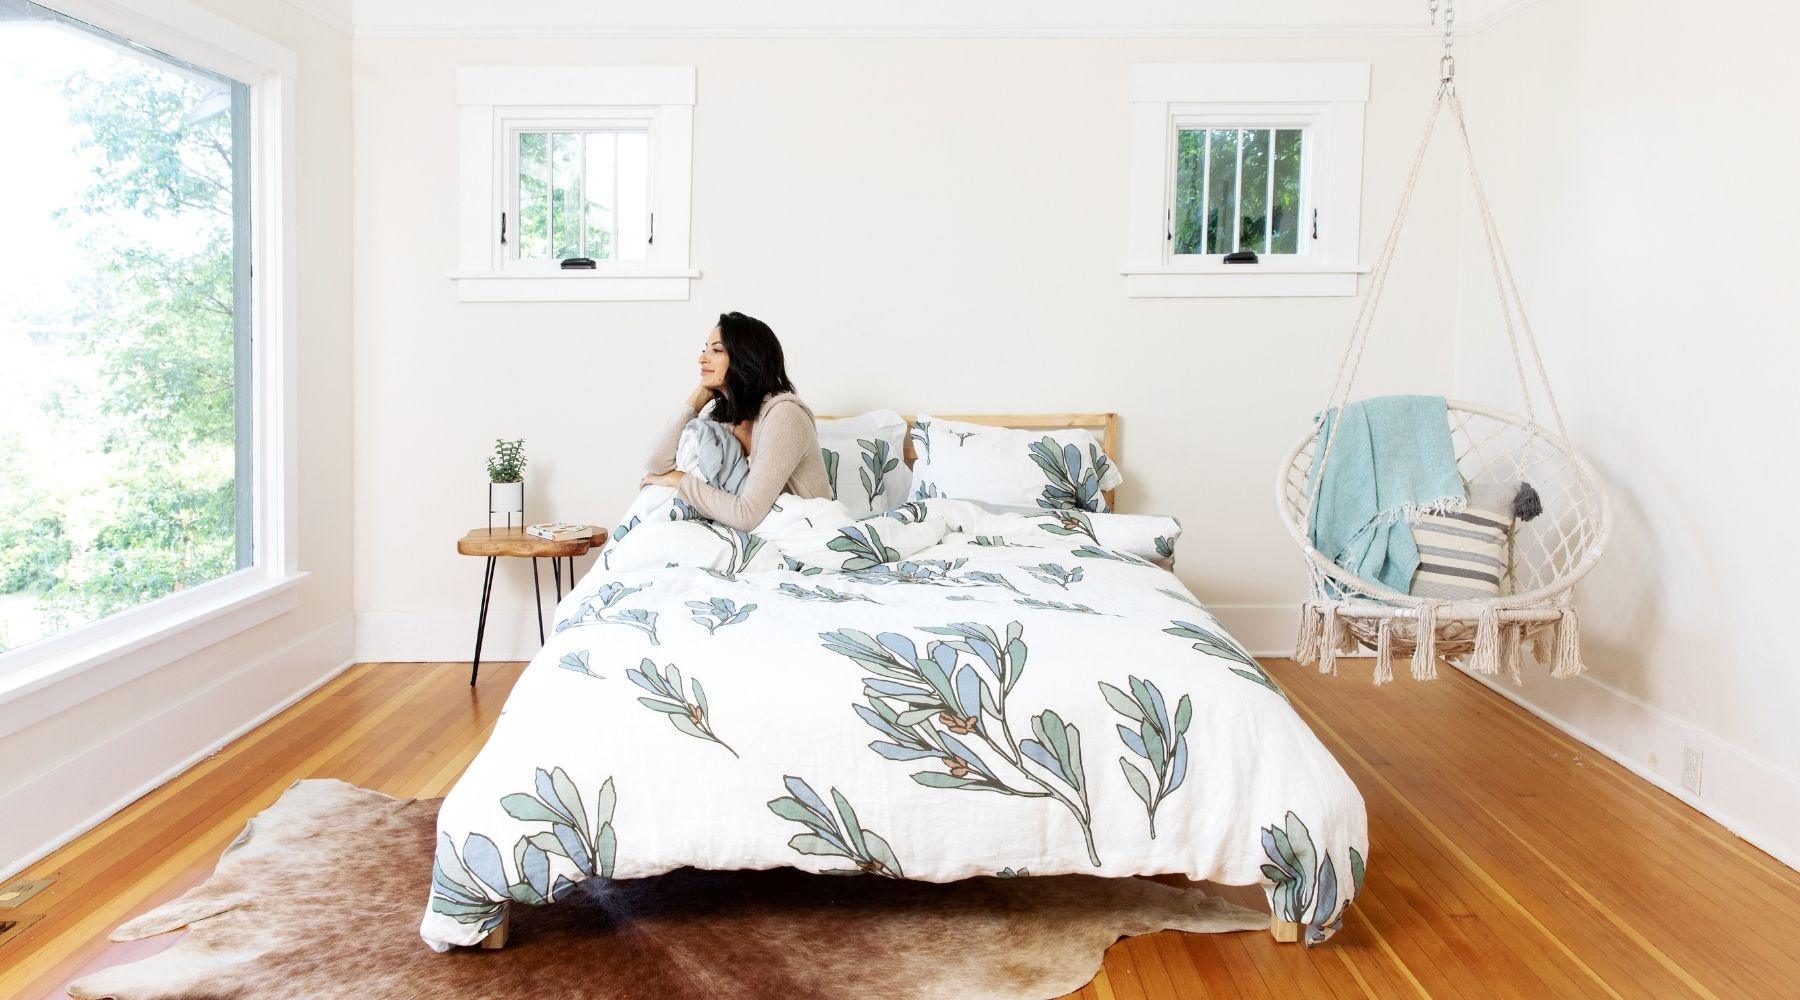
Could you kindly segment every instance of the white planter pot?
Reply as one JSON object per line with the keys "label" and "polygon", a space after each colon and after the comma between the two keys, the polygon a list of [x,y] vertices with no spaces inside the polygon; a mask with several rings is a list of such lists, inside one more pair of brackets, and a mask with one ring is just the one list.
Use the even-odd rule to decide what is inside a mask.
{"label": "white planter pot", "polygon": [[522,481],[510,483],[489,483],[489,515],[504,515],[517,514],[521,516],[521,522],[524,508],[524,485]]}

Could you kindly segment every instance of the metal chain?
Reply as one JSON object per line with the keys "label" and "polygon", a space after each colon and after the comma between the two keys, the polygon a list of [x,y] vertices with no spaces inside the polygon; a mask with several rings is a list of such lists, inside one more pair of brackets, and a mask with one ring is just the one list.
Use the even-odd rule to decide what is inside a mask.
{"label": "metal chain", "polygon": [[1428,11],[1431,17],[1431,23],[1436,24],[1440,6],[1443,11],[1443,49],[1440,61],[1441,83],[1447,87],[1452,85],[1455,72],[1455,63],[1453,52],[1455,13],[1455,0],[1428,0]]}

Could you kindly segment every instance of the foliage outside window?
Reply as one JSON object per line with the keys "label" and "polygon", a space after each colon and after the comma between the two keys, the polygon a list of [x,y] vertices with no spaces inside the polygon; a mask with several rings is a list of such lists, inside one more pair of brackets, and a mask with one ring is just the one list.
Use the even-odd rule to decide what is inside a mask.
{"label": "foliage outside window", "polygon": [[1300,212],[1303,129],[1210,128],[1178,131],[1174,217],[1174,254],[1227,254],[1243,249],[1262,255],[1300,253]]}
{"label": "foliage outside window", "polygon": [[526,261],[560,260],[575,257],[609,260],[643,261],[647,254],[649,234],[649,191],[648,132],[641,130],[548,131],[518,132],[516,155],[517,260]]}
{"label": "foliage outside window", "polygon": [[0,184],[15,195],[0,206],[0,435],[0,652],[224,576],[250,564],[248,90],[245,85],[153,53],[27,2],[0,7],[0,100],[14,135],[32,137],[0,160]]}

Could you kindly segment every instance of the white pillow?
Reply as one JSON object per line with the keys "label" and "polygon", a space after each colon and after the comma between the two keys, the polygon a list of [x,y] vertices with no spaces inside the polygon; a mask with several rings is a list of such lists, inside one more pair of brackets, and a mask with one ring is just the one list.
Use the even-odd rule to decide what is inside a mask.
{"label": "white pillow", "polygon": [[910,483],[904,463],[904,446],[908,425],[898,413],[888,410],[879,410],[848,418],[817,421],[817,431],[828,478],[832,482],[834,498],[856,515],[884,512],[905,501]]}
{"label": "white pillow", "polygon": [[1093,434],[1083,429],[1029,431],[944,420],[920,414],[912,433],[915,445],[912,499],[943,497],[1054,510],[1077,509],[1096,513],[1109,510],[1102,492],[1116,488],[1124,478]]}

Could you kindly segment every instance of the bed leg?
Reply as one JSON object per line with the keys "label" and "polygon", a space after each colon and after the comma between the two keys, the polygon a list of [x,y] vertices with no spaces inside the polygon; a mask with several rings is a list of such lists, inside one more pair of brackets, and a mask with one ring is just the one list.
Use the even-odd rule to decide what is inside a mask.
{"label": "bed leg", "polygon": [[496,950],[504,948],[507,942],[510,925],[510,904],[503,904],[501,921],[479,944],[480,948],[486,950]]}
{"label": "bed leg", "polygon": [[1301,940],[1302,924],[1296,922],[1284,921],[1271,915],[1270,931],[1275,941],[1279,943],[1295,943]]}

